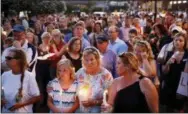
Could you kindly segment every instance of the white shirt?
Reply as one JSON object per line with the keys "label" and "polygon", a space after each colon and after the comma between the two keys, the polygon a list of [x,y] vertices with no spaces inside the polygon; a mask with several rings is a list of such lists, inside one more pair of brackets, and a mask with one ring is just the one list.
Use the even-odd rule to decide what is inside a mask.
{"label": "white shirt", "polygon": [[172,51],[174,46],[173,47],[173,42],[170,43],[166,44],[165,44],[160,51],[158,55],[158,58],[161,58],[166,59],[166,58],[168,51]]}
{"label": "white shirt", "polygon": [[[11,111],[7,109],[11,107],[16,103],[15,99],[17,92],[18,94],[18,89],[20,88],[21,84],[20,77],[21,79],[21,74],[15,75],[11,72],[13,71],[11,70],[7,72],[4,72],[2,75],[2,86],[4,89],[5,101],[6,99],[7,103],[4,108],[3,106],[2,112],[5,113],[11,112]],[[36,81],[35,76],[33,76],[31,72],[27,71],[25,71],[23,83],[23,98],[22,96],[21,102],[24,102],[36,96],[38,96],[40,95],[38,86]],[[14,113],[30,113],[34,112],[32,110],[33,105],[31,104],[32,105],[28,105],[14,111]]]}

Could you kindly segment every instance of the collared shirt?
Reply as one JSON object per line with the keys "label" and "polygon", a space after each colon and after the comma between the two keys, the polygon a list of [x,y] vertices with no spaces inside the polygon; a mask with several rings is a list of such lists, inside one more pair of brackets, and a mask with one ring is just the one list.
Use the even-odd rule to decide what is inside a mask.
{"label": "collared shirt", "polygon": [[108,47],[109,49],[113,51],[116,55],[118,55],[124,52],[127,52],[128,48],[128,47],[123,40],[122,40],[118,38],[113,42],[110,41]]}
{"label": "collared shirt", "polygon": [[82,52],[86,47],[90,46],[90,44],[88,40],[86,40],[83,36],[82,38]]}
{"label": "collared shirt", "polygon": [[[84,34],[82,38],[82,52],[86,47],[90,46],[90,44],[88,40],[86,39],[89,39],[87,35]],[[69,41],[73,36],[72,32],[71,34],[67,34],[64,39],[64,40],[67,44]]]}
{"label": "collared shirt", "polygon": [[107,69],[109,71],[110,71],[113,77],[113,78],[117,78],[118,76],[117,72],[116,71],[116,58],[117,60],[116,54],[111,50],[109,49],[108,48],[104,54],[101,53],[102,59],[102,63],[103,67]]}

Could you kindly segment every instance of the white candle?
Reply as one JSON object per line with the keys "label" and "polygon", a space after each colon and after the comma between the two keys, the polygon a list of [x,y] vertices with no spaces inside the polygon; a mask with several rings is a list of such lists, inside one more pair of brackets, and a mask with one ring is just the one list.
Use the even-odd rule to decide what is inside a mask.
{"label": "white candle", "polygon": [[107,105],[108,104],[106,100],[108,100],[106,98],[108,91],[106,89],[103,93],[103,105]]}
{"label": "white candle", "polygon": [[79,97],[80,101],[87,101],[89,97],[89,86],[87,85],[85,85],[81,87],[78,94],[79,94]]}
{"label": "white candle", "polygon": [[1,94],[3,99],[5,97],[4,93],[5,95],[4,91],[4,87],[2,85],[2,92],[1,90],[2,93]]}

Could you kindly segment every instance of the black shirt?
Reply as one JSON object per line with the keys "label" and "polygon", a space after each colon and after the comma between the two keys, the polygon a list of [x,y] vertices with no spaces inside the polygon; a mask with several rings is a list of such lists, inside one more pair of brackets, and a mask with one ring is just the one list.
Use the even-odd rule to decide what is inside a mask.
{"label": "black shirt", "polygon": [[80,53],[80,57],[78,59],[74,59],[70,56],[68,52],[66,54],[65,52],[65,57],[70,60],[75,68],[75,72],[79,70],[82,66],[81,58],[82,56]]}
{"label": "black shirt", "polygon": [[[144,113],[149,113],[150,111],[148,106],[144,95],[141,91],[139,84],[139,81],[136,82],[129,86],[123,89],[119,90],[115,98],[114,107],[113,112],[116,113],[141,113],[146,112]],[[144,76],[140,76],[139,78],[140,80],[144,78]]]}

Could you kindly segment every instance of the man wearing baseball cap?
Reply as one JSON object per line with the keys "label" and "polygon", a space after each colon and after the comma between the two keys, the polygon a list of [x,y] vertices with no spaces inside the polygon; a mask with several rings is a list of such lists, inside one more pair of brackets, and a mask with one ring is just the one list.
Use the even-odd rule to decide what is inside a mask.
{"label": "man wearing baseball cap", "polygon": [[14,39],[13,46],[5,49],[2,54],[2,56],[1,63],[3,71],[4,69],[3,68],[7,66],[5,61],[5,57],[9,54],[9,50],[11,49],[18,48],[16,49],[21,49],[25,52],[27,59],[27,61],[29,65],[29,70],[35,74],[35,69],[34,71],[35,67],[37,58],[37,51],[35,47],[31,44],[29,44],[26,38],[26,35],[24,26],[22,25],[17,24],[17,26],[16,24],[13,28],[13,35]]}
{"label": "man wearing baseball cap", "polygon": [[111,73],[113,77],[113,78],[117,78],[118,76],[116,70],[116,55],[112,50],[108,49],[109,40],[107,36],[105,35],[99,35],[96,40],[97,42],[97,47],[99,50],[101,54],[102,58],[102,63],[103,67],[104,67],[111,72]]}

